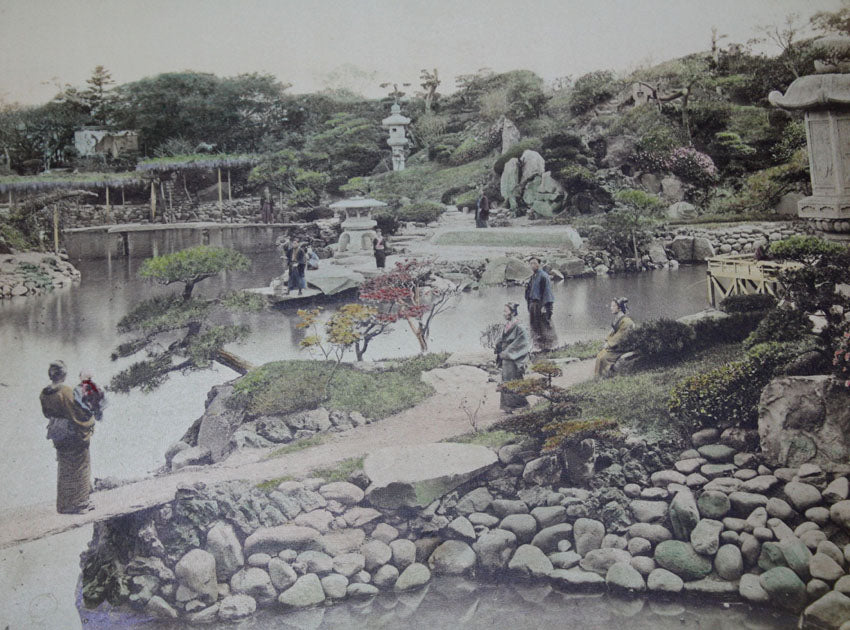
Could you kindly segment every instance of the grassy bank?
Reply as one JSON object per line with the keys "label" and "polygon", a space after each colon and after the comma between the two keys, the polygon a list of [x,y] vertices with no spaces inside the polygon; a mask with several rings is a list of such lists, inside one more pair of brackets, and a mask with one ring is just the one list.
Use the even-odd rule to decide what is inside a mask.
{"label": "grassy bank", "polygon": [[336,371],[326,392],[324,386],[333,368],[332,362],[314,361],[282,361],[265,364],[236,382],[230,404],[237,407],[243,407],[251,415],[282,415],[324,406],[330,409],[359,412],[370,418],[380,419],[416,405],[434,392],[433,388],[421,380],[421,373],[444,364],[447,354],[429,354],[396,361],[388,371],[365,372],[343,363]]}

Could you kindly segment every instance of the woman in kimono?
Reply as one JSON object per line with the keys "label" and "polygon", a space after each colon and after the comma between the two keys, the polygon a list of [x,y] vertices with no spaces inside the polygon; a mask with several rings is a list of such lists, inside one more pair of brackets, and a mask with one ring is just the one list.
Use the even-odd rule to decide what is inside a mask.
{"label": "woman in kimono", "polygon": [[91,413],[75,402],[73,390],[64,383],[67,373],[65,365],[62,361],[55,361],[49,365],[48,374],[51,384],[44,388],[39,396],[44,416],[49,419],[48,438],[53,440],[56,449],[58,466],[57,475],[57,512],[62,513],[81,513],[93,509],[89,502],[89,497],[91,490],[91,475],[89,446],[94,427],[95,419]]}
{"label": "woman in kimono", "polygon": [[387,255],[386,246],[386,242],[380,229],[375,230],[376,237],[373,240],[373,251],[376,262],[376,268],[385,268],[385,263]]}
{"label": "woman in kimono", "polygon": [[613,317],[612,324],[612,331],[607,337],[603,348],[597,355],[595,366],[595,377],[602,377],[610,375],[613,366],[623,353],[622,344],[629,331],[634,327],[634,321],[627,315],[628,307],[628,298],[622,297],[612,299],[609,308]]}
{"label": "woman in kimono", "polygon": [[[517,318],[519,303],[510,302],[505,305],[504,316],[506,322],[500,339],[496,345],[497,364],[501,366],[501,374],[502,382],[522,379],[526,363],[531,347],[530,337],[526,329],[518,322]],[[524,396],[504,391],[500,395],[500,408],[509,413],[516,409],[528,406],[528,402]]]}

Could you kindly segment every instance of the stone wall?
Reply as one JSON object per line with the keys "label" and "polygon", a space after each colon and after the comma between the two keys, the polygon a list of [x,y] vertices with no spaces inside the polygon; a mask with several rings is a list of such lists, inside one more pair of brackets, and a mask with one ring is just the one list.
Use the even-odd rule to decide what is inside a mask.
{"label": "stone wall", "polygon": [[36,252],[26,252],[24,253],[0,255],[0,299],[12,297],[35,295],[56,289],[68,286],[80,280],[80,272],[63,257],[52,254],[47,254]]}
{"label": "stone wall", "polygon": [[761,240],[768,236],[771,241],[781,240],[792,236],[812,233],[809,225],[804,221],[788,221],[786,222],[774,222],[756,223],[726,227],[706,228],[699,226],[684,226],[664,229],[656,233],[657,238],[666,242],[670,242],[678,236],[689,236],[706,238],[711,244],[716,254],[747,254],[753,252]]}
{"label": "stone wall", "polygon": [[[223,202],[221,211],[217,202],[202,202],[194,206],[175,206],[173,212],[157,204],[155,223],[174,222],[196,222],[257,223],[261,221],[259,200],[250,198],[241,198]],[[124,223],[150,223],[150,204],[110,204],[108,216],[106,205],[81,205],[65,209],[62,214],[63,228],[75,228]]]}

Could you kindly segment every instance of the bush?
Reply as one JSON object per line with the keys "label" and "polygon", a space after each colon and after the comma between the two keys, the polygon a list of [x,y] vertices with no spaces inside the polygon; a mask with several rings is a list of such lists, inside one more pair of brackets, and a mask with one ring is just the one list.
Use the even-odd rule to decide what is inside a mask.
{"label": "bush", "polygon": [[717,171],[712,160],[709,156],[690,147],[680,147],[671,151],[666,163],[667,168],[674,174],[686,181],[699,186],[705,186],[714,181]]}
{"label": "bush", "polygon": [[719,344],[740,343],[756,328],[764,316],[764,310],[732,313],[725,317],[701,319],[691,324],[695,334],[695,347],[700,349],[710,347]]}
{"label": "bush", "polygon": [[744,341],[744,347],[748,349],[760,344],[768,342],[786,342],[799,341],[812,330],[812,323],[807,314],[797,309],[787,308],[776,308],[767,312],[766,316],[762,319],[756,328]]}
{"label": "bush", "polygon": [[846,387],[850,388],[850,330],[845,330],[840,336],[836,343],[836,350],[834,351],[833,362],[834,373]]}
{"label": "bush", "polygon": [[653,364],[660,364],[681,358],[685,353],[691,351],[695,337],[695,333],[689,325],[669,319],[662,318],[644,323],[632,329],[624,341],[622,347],[625,352],[632,351],[639,354],[642,362]]}
{"label": "bush", "polygon": [[575,115],[582,115],[603,101],[614,96],[619,86],[612,71],[604,70],[588,73],[578,78],[575,82],[569,98],[571,112]]}
{"label": "bush", "polygon": [[425,223],[429,223],[438,220],[445,210],[444,206],[440,204],[432,202],[419,202],[401,208],[396,214],[399,221],[407,221]]}
{"label": "bush", "polygon": [[379,228],[384,236],[389,236],[396,233],[400,225],[396,212],[386,210],[382,210],[372,214],[372,218],[376,221],[378,230]]}
{"label": "bush", "polygon": [[721,310],[729,314],[738,313],[749,313],[769,310],[776,305],[776,298],[768,294],[741,294],[737,295],[731,295],[720,302],[719,306]]}
{"label": "bush", "polygon": [[844,245],[826,240],[813,236],[804,236],[796,235],[785,239],[771,243],[769,249],[769,254],[774,258],[782,260],[788,260],[806,263],[822,256],[842,252],[846,249]]}
{"label": "bush", "polygon": [[448,160],[451,165],[458,166],[466,163],[486,156],[490,151],[493,145],[490,142],[473,137],[468,137],[459,144],[450,155]]}
{"label": "bush", "polygon": [[542,141],[538,138],[527,138],[521,140],[497,159],[493,167],[494,172],[499,176],[502,174],[505,164],[511,159],[520,157],[525,150],[542,151]]}
{"label": "bush", "polygon": [[679,420],[695,427],[712,427],[723,428],[731,426],[755,428],[758,417],[758,405],[762,390],[774,376],[794,355],[794,347],[776,343],[769,343],[752,347],[744,359],[730,362],[720,367],[684,379],[675,385],[671,391],[668,405],[670,413]]}

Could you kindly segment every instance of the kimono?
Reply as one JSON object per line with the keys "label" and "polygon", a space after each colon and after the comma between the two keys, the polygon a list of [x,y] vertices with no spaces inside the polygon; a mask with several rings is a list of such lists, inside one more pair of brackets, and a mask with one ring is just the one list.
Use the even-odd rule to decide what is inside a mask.
{"label": "kimono", "polygon": [[[507,322],[496,347],[498,361],[501,361],[501,376],[502,382],[520,379],[523,377],[525,366],[531,347],[529,336],[525,328],[514,320]],[[524,396],[507,392],[500,392],[500,408],[504,410],[511,410],[528,406],[528,402]]]}
{"label": "kimono", "polygon": [[373,250],[377,268],[385,268],[385,263],[387,255],[386,248],[386,243],[384,238],[381,236],[373,239]]}
{"label": "kimono", "polygon": [[475,219],[477,228],[484,228],[488,227],[489,214],[490,210],[489,199],[483,194],[477,201],[476,214]]}
{"label": "kimono", "polygon": [[623,353],[621,349],[621,345],[627,334],[634,326],[633,320],[623,313],[619,313],[615,318],[612,324],[612,331],[606,339],[605,345],[596,357],[595,372],[595,377],[609,376],[613,366]]}
{"label": "kimono", "polygon": [[69,419],[69,434],[66,440],[54,442],[57,455],[57,500],[56,505],[58,513],[78,513],[88,508],[91,489],[91,473],[89,449],[90,440],[93,433],[95,420],[92,414],[76,403],[72,389],[63,383],[49,385],[41,391],[40,400],[44,416],[54,423],[62,419]]}
{"label": "kimono", "polygon": [[534,345],[541,350],[551,349],[556,344],[556,334],[551,323],[552,310],[554,299],[551,280],[548,274],[541,268],[531,276],[526,286],[525,294],[529,315],[531,331]]}

